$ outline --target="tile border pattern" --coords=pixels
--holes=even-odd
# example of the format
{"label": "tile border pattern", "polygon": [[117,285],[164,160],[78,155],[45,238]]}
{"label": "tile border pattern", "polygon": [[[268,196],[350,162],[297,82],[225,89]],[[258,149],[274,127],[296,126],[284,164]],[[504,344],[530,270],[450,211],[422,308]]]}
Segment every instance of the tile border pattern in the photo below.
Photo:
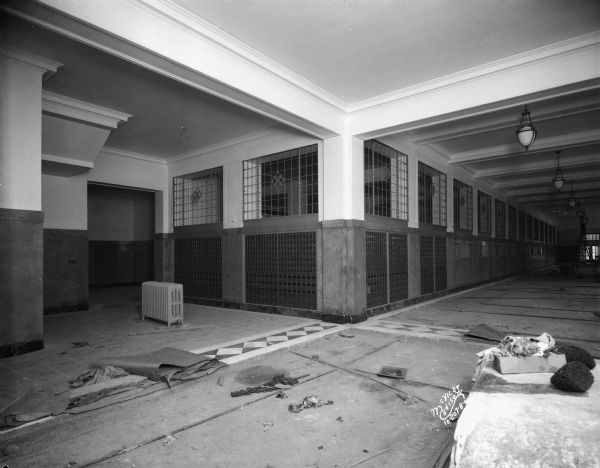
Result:
{"label": "tile border pattern", "polygon": [[196,354],[202,354],[220,361],[229,364],[260,355],[278,349],[305,342],[309,340],[345,329],[347,326],[336,324],[317,322],[310,322],[305,324],[293,326],[286,329],[277,331],[261,336],[247,338],[234,341],[234,342],[221,344],[216,347],[205,348],[191,351]]}

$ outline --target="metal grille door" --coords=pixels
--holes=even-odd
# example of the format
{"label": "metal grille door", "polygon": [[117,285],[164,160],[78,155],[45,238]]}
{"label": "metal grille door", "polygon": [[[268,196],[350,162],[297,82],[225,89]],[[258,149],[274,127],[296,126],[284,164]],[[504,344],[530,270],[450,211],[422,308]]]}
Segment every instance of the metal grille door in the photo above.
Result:
{"label": "metal grille door", "polygon": [[390,302],[396,302],[408,298],[408,267],[407,244],[407,234],[389,234],[389,250]]}
{"label": "metal grille door", "polygon": [[245,239],[246,253],[246,302],[250,303],[316,310],[317,302],[316,267],[316,234],[312,232],[250,235]]}
{"label": "metal grille door", "polygon": [[435,290],[434,261],[433,237],[420,236],[420,256],[421,278],[421,293],[422,295],[434,292]]}
{"label": "metal grille door", "polygon": [[222,300],[221,237],[210,237],[208,238],[195,238],[175,239],[175,282],[183,285],[184,297]]}
{"label": "metal grille door", "polygon": [[366,231],[366,268],[367,290],[367,307],[372,307],[388,303],[387,292],[387,285],[388,281],[387,272],[387,246],[386,233],[382,232],[374,232]]}

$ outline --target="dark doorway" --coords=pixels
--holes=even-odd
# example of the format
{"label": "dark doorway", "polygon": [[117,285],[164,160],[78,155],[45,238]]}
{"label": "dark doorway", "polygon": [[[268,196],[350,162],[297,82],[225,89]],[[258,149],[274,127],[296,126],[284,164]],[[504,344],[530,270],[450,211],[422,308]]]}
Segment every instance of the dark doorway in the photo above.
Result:
{"label": "dark doorway", "polygon": [[155,196],[154,192],[95,184],[88,184],[88,225],[89,247],[89,282],[91,287],[138,285],[145,281],[154,280],[154,264]]}

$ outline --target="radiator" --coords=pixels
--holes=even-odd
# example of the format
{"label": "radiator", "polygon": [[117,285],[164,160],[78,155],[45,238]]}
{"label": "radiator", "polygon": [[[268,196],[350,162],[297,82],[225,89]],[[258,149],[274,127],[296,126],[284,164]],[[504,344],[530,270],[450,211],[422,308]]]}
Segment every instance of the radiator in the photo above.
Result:
{"label": "radiator", "polygon": [[142,283],[142,320],[146,317],[166,322],[170,328],[171,323],[183,323],[183,284],[150,281]]}

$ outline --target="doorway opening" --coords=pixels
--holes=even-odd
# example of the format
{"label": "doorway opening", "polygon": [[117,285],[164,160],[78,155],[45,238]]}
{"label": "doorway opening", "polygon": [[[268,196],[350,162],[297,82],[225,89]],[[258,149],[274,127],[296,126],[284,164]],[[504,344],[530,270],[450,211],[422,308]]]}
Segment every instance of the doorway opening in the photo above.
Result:
{"label": "doorway opening", "polygon": [[155,192],[118,186],[88,183],[88,227],[89,249],[89,292],[90,308],[96,308],[101,306],[136,302],[141,300],[141,282],[154,280],[155,198]]}

